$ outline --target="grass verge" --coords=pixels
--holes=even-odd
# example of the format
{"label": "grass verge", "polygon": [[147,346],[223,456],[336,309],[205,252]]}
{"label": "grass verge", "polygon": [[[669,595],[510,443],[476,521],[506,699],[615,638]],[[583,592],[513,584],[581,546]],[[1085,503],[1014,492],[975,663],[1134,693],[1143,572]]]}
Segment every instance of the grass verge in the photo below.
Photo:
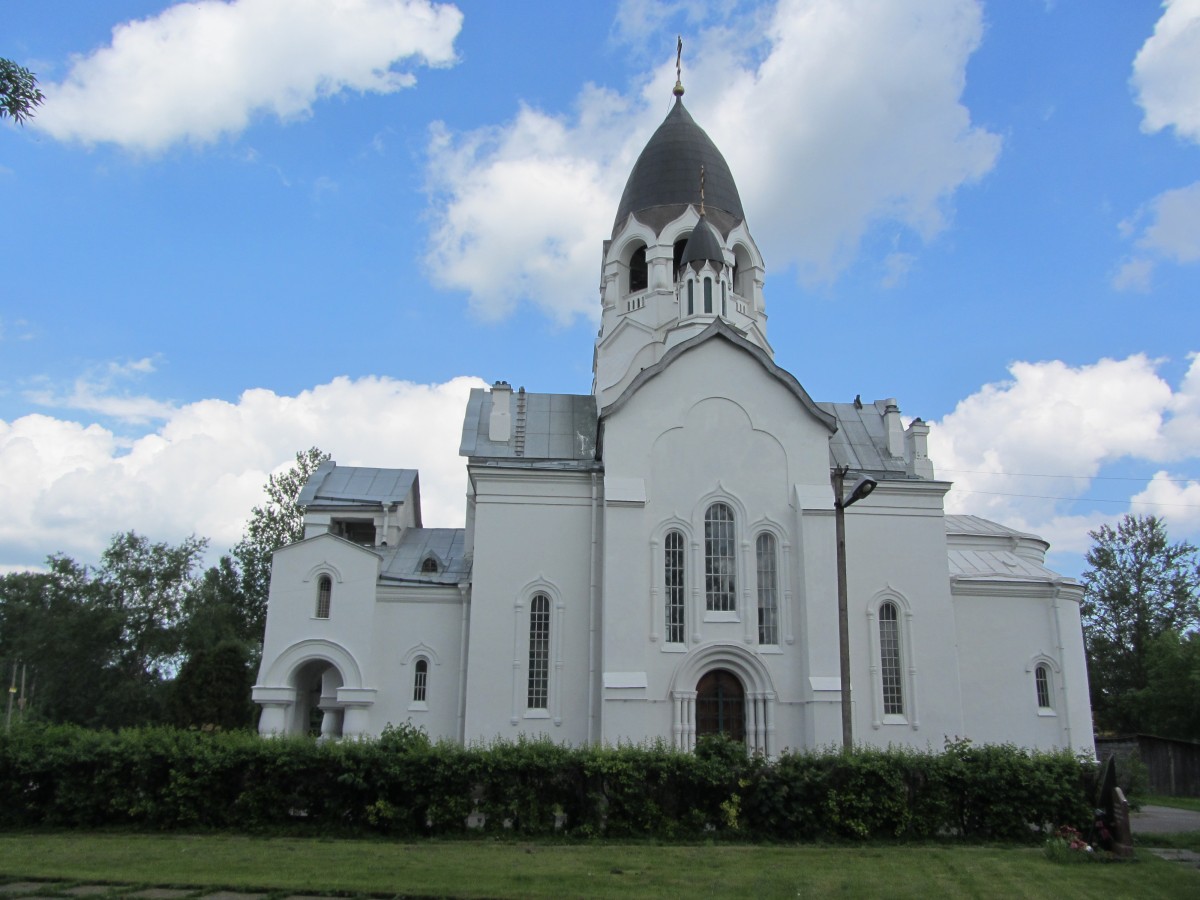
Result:
{"label": "grass verge", "polygon": [[406,895],[469,898],[659,897],[702,896],[745,898],[852,896],[923,898],[933,896],[1093,898],[1099,896],[1200,897],[1200,871],[1141,854],[1133,863],[1061,865],[1050,862],[1039,849],[932,845],[812,846],[521,843],[514,841],[462,841],[403,843],[368,840],[330,840],[212,835],[177,836],[71,832],[65,833],[0,834],[0,881],[46,878],[251,891]]}
{"label": "grass verge", "polygon": [[1200,812],[1200,798],[1186,797],[1177,797],[1158,795],[1146,795],[1138,798],[1140,805],[1154,805]]}

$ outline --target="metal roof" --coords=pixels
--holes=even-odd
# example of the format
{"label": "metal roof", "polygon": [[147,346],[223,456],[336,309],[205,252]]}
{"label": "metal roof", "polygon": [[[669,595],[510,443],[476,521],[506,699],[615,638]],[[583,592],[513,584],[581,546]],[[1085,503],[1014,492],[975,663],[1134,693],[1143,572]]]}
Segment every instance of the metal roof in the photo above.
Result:
{"label": "metal roof", "polygon": [[906,461],[901,457],[892,457],[887,448],[887,437],[884,415],[874,403],[860,404],[819,402],[817,406],[836,417],[837,431],[830,439],[831,463],[836,466],[847,466],[852,470],[890,478],[911,478],[907,472]]}
{"label": "metal roof", "polygon": [[950,575],[953,579],[986,582],[1010,582],[1075,583],[1044,565],[1044,554],[1049,545],[1041,538],[974,515],[946,515],[944,521],[948,542],[948,558]]}
{"label": "metal roof", "polygon": [[701,215],[686,243],[680,261],[680,266],[695,262],[713,261],[724,264],[724,257],[721,242],[705,215]]}
{"label": "metal roof", "polygon": [[989,581],[1025,581],[1060,582],[1069,580],[1048,568],[1008,550],[959,549],[949,548],[948,553],[949,571],[952,578]]}
{"label": "metal roof", "polygon": [[332,461],[325,461],[311,475],[298,496],[298,504],[310,510],[325,507],[342,507],[359,505],[377,507],[384,503],[405,502],[418,477],[418,470],[338,466]]}
{"label": "metal roof", "polygon": [[710,210],[724,212],[733,223],[744,218],[740,196],[728,165],[712,140],[688,113],[681,100],[677,98],[670,111],[643,149],[632,169],[623,192],[614,223],[614,235],[630,214],[644,213],[659,207],[679,207],[667,220],[673,219],[688,205],[698,205],[700,198],[700,169],[705,169],[705,206]]}
{"label": "metal roof", "polygon": [[978,535],[1008,538],[1022,538],[1045,543],[1039,536],[1028,532],[1018,531],[1007,526],[973,515],[945,515],[945,525],[947,533],[951,535]]}
{"label": "metal roof", "polygon": [[460,455],[475,458],[554,462],[587,465],[594,463],[596,457],[597,413],[595,397],[589,395],[527,393],[522,390],[512,393],[510,400],[512,427],[508,441],[492,441],[488,435],[494,395],[486,389],[476,388],[471,391],[464,419]]}
{"label": "metal roof", "polygon": [[[471,569],[470,560],[465,558],[465,530],[448,528],[409,528],[403,532],[399,546],[394,548],[380,547],[372,548],[382,556],[380,579],[384,581],[448,585],[455,585],[469,580]],[[437,573],[422,571],[423,562],[430,556],[438,562]]]}

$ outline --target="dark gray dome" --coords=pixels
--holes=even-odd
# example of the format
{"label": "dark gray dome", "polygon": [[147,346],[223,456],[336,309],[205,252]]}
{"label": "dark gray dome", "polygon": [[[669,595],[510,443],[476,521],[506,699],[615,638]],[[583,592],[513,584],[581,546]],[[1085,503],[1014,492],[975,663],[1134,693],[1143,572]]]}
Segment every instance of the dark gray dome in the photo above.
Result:
{"label": "dark gray dome", "polygon": [[740,197],[727,163],[709,136],[695,122],[677,97],[675,104],[642,151],[630,174],[621,199],[614,224],[614,235],[630,214],[644,213],[659,207],[698,205],[700,200],[700,170],[703,165],[705,172],[705,206],[708,211],[728,214],[716,218],[729,220],[730,225],[744,218]]}
{"label": "dark gray dome", "polygon": [[721,240],[705,215],[702,215],[690,235],[681,255],[680,262],[681,267],[690,263],[701,264],[706,261],[711,261],[720,264],[724,263]]}

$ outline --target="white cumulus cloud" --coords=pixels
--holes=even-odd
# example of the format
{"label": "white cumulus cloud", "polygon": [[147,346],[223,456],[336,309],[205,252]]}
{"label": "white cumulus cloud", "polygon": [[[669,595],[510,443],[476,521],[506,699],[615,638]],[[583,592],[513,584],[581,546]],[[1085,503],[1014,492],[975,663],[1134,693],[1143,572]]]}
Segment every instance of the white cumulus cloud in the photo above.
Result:
{"label": "white cumulus cloud", "polygon": [[35,414],[0,423],[0,496],[5,497],[5,514],[0,520],[0,566],[38,565],[48,553],[61,551],[80,559],[94,560],[114,533],[132,528],[157,540],[176,540],[193,533],[211,538],[214,551],[223,552],[239,539],[249,509],[263,500],[262,488],[269,474],[288,468],[296,452],[315,445],[333,454],[338,464],[412,468],[420,470],[424,523],[431,527],[462,527],[465,504],[465,464],[457,453],[468,390],[485,383],[465,376],[430,386],[380,377],[340,378],[289,397],[262,389],[246,390],[235,403],[207,399],[174,408],[158,428],[133,440],[122,439],[104,427]]}
{"label": "white cumulus cloud", "polygon": [[74,59],[63,82],[43,85],[47,99],[33,124],[61,140],[114,143],[140,152],[155,152],[181,140],[204,144],[244,130],[255,115],[270,114],[284,120],[309,114],[315,101],[346,91],[389,93],[414,85],[413,66],[444,66],[455,62],[454,41],[461,27],[462,15],[454,6],[417,0],[200,0],[171,6],[156,16],[115,26],[110,44]]}
{"label": "white cumulus cloud", "polygon": [[1122,264],[1113,282],[1117,289],[1149,290],[1155,268],[1162,260],[1184,264],[1200,261],[1200,180],[1186,187],[1165,191],[1149,202],[1131,222],[1122,223],[1122,231],[1135,237],[1136,253]]}
{"label": "white cumulus cloud", "polygon": [[956,483],[946,500],[947,512],[976,514],[1046,536],[1057,550],[1081,552],[1089,546],[1088,531],[1127,512],[1160,515],[1184,536],[1200,527],[1200,507],[1187,508],[1196,501],[1199,487],[1161,469],[1137,494],[1130,491],[1130,504],[1082,514],[1074,511],[1071,501],[1092,494],[1109,495],[1122,489],[1097,491],[1095,479],[1105,465],[1124,459],[1156,463],[1188,461],[1193,469],[1200,456],[1200,358],[1194,355],[1188,372],[1175,389],[1156,371],[1160,363],[1139,354],[1120,360],[1107,359],[1074,368],[1060,361],[1012,363],[1008,381],[986,385],[956,405],[955,410],[931,425],[930,452],[938,476]]}
{"label": "white cumulus cloud", "polygon": [[1133,66],[1132,82],[1144,114],[1142,129],[1150,134],[1171,127],[1183,138],[1200,143],[1200,0],[1167,0],[1153,35],[1146,40],[1136,57]]}
{"label": "white cumulus cloud", "polygon": [[[877,222],[899,222],[927,240],[947,224],[953,192],[988,173],[999,154],[1000,138],[973,124],[961,100],[967,61],[982,37],[981,11],[975,0],[929,0],[920,4],[866,0],[782,0],[764,16],[733,17],[699,33],[685,52],[684,78],[688,108],[725,154],[739,187],[750,226],[775,272],[795,263],[804,279],[831,279],[852,259],[864,234]],[[468,292],[473,309],[485,316],[503,316],[524,299],[559,319],[598,312],[599,234],[608,233],[623,184],[637,155],[670,106],[675,60],[670,58],[626,95],[587,86],[569,115],[554,115],[524,106],[509,123],[457,135],[438,125],[431,136],[429,178],[433,224],[427,263],[439,285]],[[647,22],[640,3],[623,7],[627,19],[632,8]]]}

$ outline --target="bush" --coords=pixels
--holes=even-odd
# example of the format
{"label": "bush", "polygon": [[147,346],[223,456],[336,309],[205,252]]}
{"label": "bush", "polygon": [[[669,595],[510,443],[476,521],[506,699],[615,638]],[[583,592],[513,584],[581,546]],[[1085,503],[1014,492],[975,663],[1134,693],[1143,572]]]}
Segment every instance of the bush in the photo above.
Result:
{"label": "bush", "polygon": [[1060,825],[1090,822],[1089,785],[1095,766],[1072,754],[1031,752],[1007,745],[975,747],[966,741],[949,741],[941,754],[898,748],[786,753],[773,760],[747,754],[743,746],[723,739],[702,739],[694,753],[681,753],[662,744],[570,748],[540,739],[466,747],[432,742],[418,729],[405,725],[387,729],[377,741],[320,742],[307,737],[263,739],[252,733],[150,728],[105,732],[66,726],[42,727],[25,725],[0,738],[0,828],[129,826],[167,830],[216,829],[385,834],[400,837],[465,834],[475,826],[488,833],[693,839],[707,836],[786,840],[957,837],[978,840],[1029,841]]}

